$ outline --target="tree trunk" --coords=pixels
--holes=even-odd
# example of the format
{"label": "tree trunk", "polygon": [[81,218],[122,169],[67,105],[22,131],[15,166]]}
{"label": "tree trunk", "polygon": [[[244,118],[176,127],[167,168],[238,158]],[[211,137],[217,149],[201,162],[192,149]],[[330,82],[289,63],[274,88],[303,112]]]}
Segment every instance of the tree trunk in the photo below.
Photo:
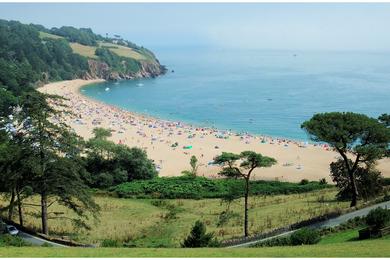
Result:
{"label": "tree trunk", "polygon": [[48,228],[48,221],[47,204],[47,198],[46,194],[41,194],[41,211],[42,229],[42,233],[46,235],[50,234],[49,233]]}
{"label": "tree trunk", "polygon": [[245,201],[244,218],[244,236],[247,237],[248,237],[248,206],[249,188],[249,178],[245,178]]}
{"label": "tree trunk", "polygon": [[20,199],[20,193],[21,192],[17,191],[18,210],[19,218],[19,223],[22,227],[24,225],[23,222],[23,216],[22,207],[22,203]]}
{"label": "tree trunk", "polygon": [[15,193],[14,189],[12,189],[10,202],[8,212],[8,220],[11,221],[12,219],[14,207],[15,199]]}
{"label": "tree trunk", "polygon": [[356,182],[354,173],[352,172],[350,172],[349,175],[351,186],[352,195],[352,199],[351,202],[350,207],[355,207],[357,205],[357,201],[358,193]]}

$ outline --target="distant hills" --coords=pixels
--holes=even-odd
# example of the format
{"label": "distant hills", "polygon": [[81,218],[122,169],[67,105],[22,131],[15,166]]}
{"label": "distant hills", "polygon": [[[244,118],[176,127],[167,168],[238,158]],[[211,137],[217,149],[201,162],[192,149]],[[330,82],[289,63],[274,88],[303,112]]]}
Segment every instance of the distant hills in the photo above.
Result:
{"label": "distant hills", "polygon": [[0,87],[10,91],[15,95],[28,88],[51,81],[68,80],[78,78],[88,79],[101,78],[110,80],[139,78],[146,77],[155,77],[164,73],[166,69],[159,62],[151,51],[121,38],[117,35],[113,38],[103,36],[96,34],[89,28],[76,28],[68,26],[57,28],[48,29],[41,25],[25,24],[15,21],[0,20]]}

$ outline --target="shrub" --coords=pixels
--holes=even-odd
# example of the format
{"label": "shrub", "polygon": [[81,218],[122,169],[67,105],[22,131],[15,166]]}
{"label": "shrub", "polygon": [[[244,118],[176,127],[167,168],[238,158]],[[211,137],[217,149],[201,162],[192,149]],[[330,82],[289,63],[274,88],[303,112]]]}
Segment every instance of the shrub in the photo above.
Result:
{"label": "shrub", "polygon": [[101,242],[100,246],[101,244],[101,247],[121,247],[122,245],[119,241],[111,239],[105,239]]}
{"label": "shrub", "polygon": [[390,210],[381,208],[380,207],[370,211],[366,217],[366,224],[371,227],[377,229],[379,229],[385,227],[390,221]]}
{"label": "shrub", "polygon": [[324,178],[323,178],[319,180],[319,184],[322,185],[326,185],[327,183],[326,179]]}
{"label": "shrub", "polygon": [[226,224],[233,218],[239,217],[239,214],[233,212],[229,210],[228,211],[224,211],[220,213],[219,218],[217,223],[217,227],[220,227],[225,225]]}
{"label": "shrub", "polygon": [[[358,194],[359,199],[369,200],[378,196],[383,190],[383,178],[380,172],[373,168],[362,167],[358,166],[355,173],[356,179],[356,183]],[[352,196],[352,189],[347,169],[343,160],[339,160],[330,164],[331,176],[333,181],[340,190],[337,196],[337,200],[351,200]]]}
{"label": "shrub", "polygon": [[182,244],[182,247],[185,248],[207,247],[215,247],[219,246],[219,242],[214,238],[214,234],[212,233],[206,233],[206,227],[203,222],[199,221],[196,221],[190,233],[187,238],[186,238]]}
{"label": "shrub", "polygon": [[383,186],[390,186],[390,178],[383,178],[382,181]]}
{"label": "shrub", "polygon": [[256,244],[252,247],[266,247],[283,246],[287,246],[291,245],[291,241],[290,236],[284,236],[282,237],[278,237],[271,239],[266,240],[262,242]]}
{"label": "shrub", "polygon": [[[222,179],[209,179],[202,177],[191,178],[184,176],[179,177],[159,177],[148,180],[135,180],[131,182],[124,183],[114,187],[110,190],[115,191],[119,197],[153,198],[164,199],[179,199],[177,198],[188,199],[217,198],[224,198],[230,194],[232,190],[238,191],[243,190],[244,181],[240,180]],[[305,185],[301,185],[297,183],[258,180],[249,182],[251,186],[250,195],[270,195],[303,193],[326,188],[332,185],[321,185],[317,182],[311,182]],[[241,194],[235,194],[234,198],[243,196],[242,192]]]}
{"label": "shrub", "polygon": [[307,179],[303,179],[300,181],[300,185],[305,185],[309,184],[309,181]]}
{"label": "shrub", "polygon": [[315,244],[319,242],[321,238],[320,239],[320,235],[319,231],[313,229],[307,228],[303,228],[296,231],[290,236],[291,244],[292,245],[306,245]]}
{"label": "shrub", "polygon": [[20,247],[29,246],[32,245],[28,243],[20,237],[18,236],[14,236],[7,234],[3,234],[5,235],[0,235],[0,247],[3,246],[7,246]]}

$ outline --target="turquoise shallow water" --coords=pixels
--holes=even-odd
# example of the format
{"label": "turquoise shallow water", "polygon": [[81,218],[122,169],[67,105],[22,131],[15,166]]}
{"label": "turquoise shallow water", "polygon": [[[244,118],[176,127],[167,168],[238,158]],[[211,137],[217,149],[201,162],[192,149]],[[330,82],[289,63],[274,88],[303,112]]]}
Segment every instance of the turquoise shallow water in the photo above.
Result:
{"label": "turquoise shallow water", "polygon": [[206,48],[164,48],[154,50],[161,63],[174,71],[158,78],[129,81],[109,82],[87,86],[82,90],[85,95],[128,110],[151,115],[166,119],[177,120],[198,125],[214,127],[294,139],[306,140],[307,136],[300,128],[300,124],[311,117],[314,113],[330,111],[350,111],[363,113],[376,117],[382,113],[390,113],[390,53],[342,52],[267,51],[249,50],[226,50]]}

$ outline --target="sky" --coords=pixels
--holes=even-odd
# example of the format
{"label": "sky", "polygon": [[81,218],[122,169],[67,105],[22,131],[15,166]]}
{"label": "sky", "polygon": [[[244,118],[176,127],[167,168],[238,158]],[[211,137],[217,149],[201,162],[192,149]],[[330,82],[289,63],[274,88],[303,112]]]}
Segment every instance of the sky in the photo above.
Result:
{"label": "sky", "polygon": [[316,50],[359,50],[382,51],[390,50],[390,3],[382,3],[372,4],[368,3],[354,4],[330,3],[326,4],[316,3],[276,3],[218,4],[204,3],[191,4],[179,3],[115,3],[83,3],[28,3],[10,4],[0,3],[0,19],[16,20],[26,23],[34,23],[41,24],[47,27],[59,27],[65,25],[80,27],[89,27],[95,32],[103,35],[107,33],[111,35],[118,34],[124,38],[146,47],[162,47],[210,46],[224,48],[263,49]]}

